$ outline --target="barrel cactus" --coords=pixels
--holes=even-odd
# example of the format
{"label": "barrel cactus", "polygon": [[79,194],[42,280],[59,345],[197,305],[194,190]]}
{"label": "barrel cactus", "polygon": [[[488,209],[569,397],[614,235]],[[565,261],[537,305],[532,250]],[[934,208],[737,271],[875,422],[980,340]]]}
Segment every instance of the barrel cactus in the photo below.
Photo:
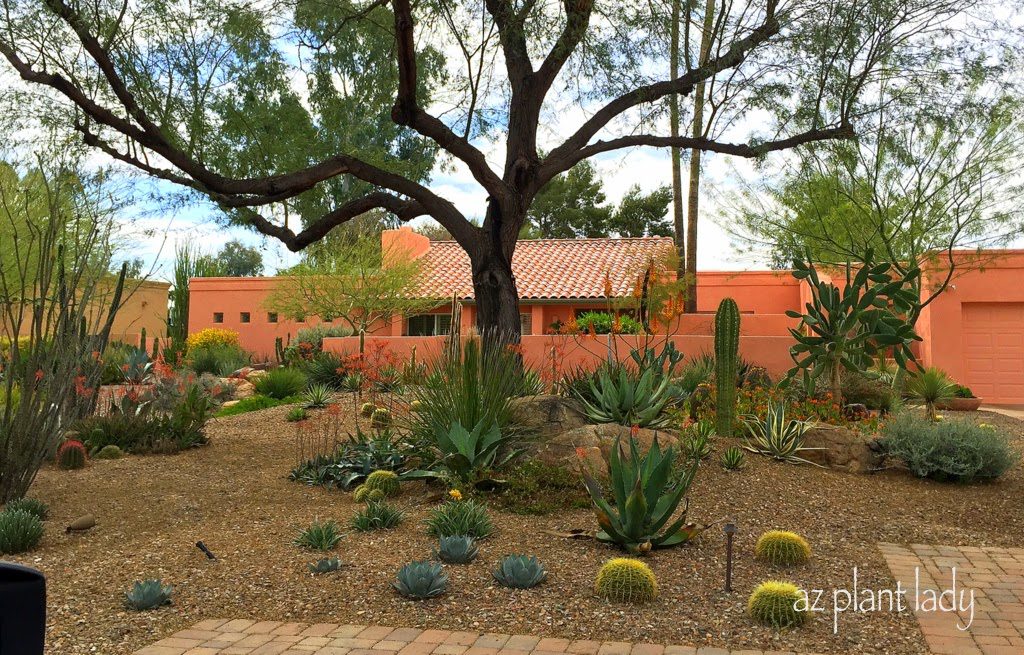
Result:
{"label": "barrel cactus", "polygon": [[752,618],[763,624],[779,629],[791,627],[802,624],[807,618],[806,605],[804,596],[797,586],[787,582],[777,581],[766,581],[757,586],[750,597],[748,603],[748,611]]}
{"label": "barrel cactus", "polygon": [[740,316],[738,306],[732,298],[724,298],[719,305],[715,317],[714,342],[715,355],[716,411],[716,432],[722,436],[731,436],[734,430],[736,401],[736,384],[738,372],[738,357],[740,322]]}
{"label": "barrel cactus", "polygon": [[367,402],[362,404],[360,408],[360,412],[361,416],[368,418],[372,416],[372,415],[376,409],[376,407],[373,403]]}
{"label": "barrel cactus", "polygon": [[353,500],[358,503],[366,502],[368,493],[369,493],[370,489],[364,484],[357,486],[354,491],[353,496]]}
{"label": "barrel cactus", "polygon": [[775,565],[790,566],[806,562],[811,554],[811,549],[807,541],[798,534],[786,531],[773,530],[765,533],[759,538],[755,546],[755,554],[758,558]]}
{"label": "barrel cactus", "polygon": [[86,463],[86,449],[82,442],[77,440],[69,440],[62,444],[59,448],[56,455],[56,460],[59,467],[64,470],[80,469],[84,467]]}
{"label": "barrel cactus", "polygon": [[651,601],[658,596],[658,587],[656,579],[650,568],[642,561],[630,558],[614,558],[604,564],[597,575],[595,586],[597,593],[611,600],[623,602],[638,603],[643,603]]}
{"label": "barrel cactus", "polygon": [[380,489],[368,489],[365,495],[365,502],[370,503],[376,503],[384,501],[387,497],[385,493]]}
{"label": "barrel cactus", "polygon": [[387,470],[378,470],[371,473],[367,478],[363,486],[370,490],[379,490],[385,497],[389,497],[397,495],[400,489],[399,477],[394,472]]}
{"label": "barrel cactus", "polygon": [[371,428],[378,430],[382,430],[388,427],[391,422],[391,416],[390,411],[386,408],[376,408],[371,415]]}

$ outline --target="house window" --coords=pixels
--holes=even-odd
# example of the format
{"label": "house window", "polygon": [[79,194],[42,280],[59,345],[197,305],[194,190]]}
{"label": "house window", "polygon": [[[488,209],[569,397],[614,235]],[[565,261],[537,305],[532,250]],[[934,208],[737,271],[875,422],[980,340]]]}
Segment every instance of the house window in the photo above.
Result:
{"label": "house window", "polygon": [[522,335],[532,335],[532,314],[524,313],[525,314],[520,314],[521,332]]}
{"label": "house window", "polygon": [[246,324],[251,322],[251,316],[250,312],[240,312],[240,323]]}
{"label": "house window", "polygon": [[451,316],[448,314],[426,314],[413,316],[408,319],[408,325],[407,336],[431,336],[446,335],[451,332]]}
{"label": "house window", "polygon": [[213,312],[213,323],[218,324],[224,322],[224,316],[223,312]]}
{"label": "house window", "polygon": [[267,322],[270,323],[277,323],[278,321],[278,313],[276,312],[268,312],[267,317]]}

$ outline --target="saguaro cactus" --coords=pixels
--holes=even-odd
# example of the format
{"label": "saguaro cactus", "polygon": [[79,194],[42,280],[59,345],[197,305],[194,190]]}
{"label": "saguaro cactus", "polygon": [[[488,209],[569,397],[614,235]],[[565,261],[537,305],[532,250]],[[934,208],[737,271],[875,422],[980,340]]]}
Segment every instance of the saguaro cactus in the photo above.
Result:
{"label": "saguaro cactus", "polygon": [[733,431],[735,417],[740,317],[738,306],[732,298],[724,298],[717,309],[715,320],[714,340],[716,373],[716,432],[722,436],[730,436]]}

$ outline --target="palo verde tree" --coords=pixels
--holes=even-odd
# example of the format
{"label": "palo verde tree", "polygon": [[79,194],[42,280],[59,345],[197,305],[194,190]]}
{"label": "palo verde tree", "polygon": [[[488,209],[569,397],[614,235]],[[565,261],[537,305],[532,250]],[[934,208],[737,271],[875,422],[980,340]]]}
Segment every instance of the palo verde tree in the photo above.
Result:
{"label": "palo verde tree", "polygon": [[[884,66],[890,84],[895,71],[910,76],[950,43],[944,26],[956,27],[959,47],[975,25],[980,3],[970,0],[743,0],[717,7],[706,57],[679,62],[678,74],[669,75],[664,35],[669,24],[667,3],[509,0],[344,0],[326,5],[308,0],[259,7],[233,0],[198,0],[188,3],[57,0],[1,0],[0,51],[23,81],[50,90],[40,111],[79,132],[86,143],[118,161],[213,200],[234,223],[246,225],[298,251],[322,239],[336,227],[369,210],[385,210],[403,221],[427,215],[445,228],[470,256],[480,327],[518,335],[520,325],[512,256],[532,202],[547,182],[588,158],[635,147],[680,148],[752,158],[814,142],[851,137],[872,110],[869,100]],[[727,104],[716,107],[716,125],[729,127],[712,136],[670,132],[663,115],[671,98],[685,104],[699,86],[716,80],[730,88]],[[426,182],[435,156],[465,172],[483,189],[480,226]],[[484,149],[495,142],[505,149],[495,156]]]}

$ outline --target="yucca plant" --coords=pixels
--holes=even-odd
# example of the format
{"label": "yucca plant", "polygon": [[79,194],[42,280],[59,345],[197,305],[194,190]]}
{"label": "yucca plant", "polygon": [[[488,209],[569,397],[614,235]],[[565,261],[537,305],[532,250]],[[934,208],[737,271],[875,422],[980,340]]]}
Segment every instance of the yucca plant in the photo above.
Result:
{"label": "yucca plant", "polygon": [[[595,508],[600,529],[597,540],[614,543],[631,552],[646,552],[651,548],[676,546],[688,541],[703,531],[703,527],[685,523],[688,504],[685,496],[695,476],[699,463],[699,459],[693,459],[675,476],[673,469],[675,450],[670,446],[663,452],[656,437],[646,455],[641,457],[636,440],[631,435],[627,452],[620,439],[616,441],[608,461],[608,472],[613,504],[604,499],[602,487],[585,465],[581,466],[583,477]],[[682,501],[683,507],[678,519],[669,523]]]}
{"label": "yucca plant", "polygon": [[736,446],[732,446],[723,452],[720,462],[723,468],[731,471],[738,470],[744,467],[745,463],[745,457],[743,451]]}
{"label": "yucca plant", "polygon": [[906,390],[911,399],[921,402],[925,405],[927,415],[930,420],[936,420],[936,404],[942,400],[946,400],[954,396],[957,386],[942,370],[935,367],[930,367],[913,375],[907,382]]}
{"label": "yucca plant", "polygon": [[684,447],[687,459],[705,459],[713,451],[713,447],[708,438],[705,434],[698,432],[692,432],[684,439]]}
{"label": "yucca plant", "polygon": [[151,579],[143,581],[136,581],[130,591],[126,593],[126,603],[132,610],[143,611],[171,603],[171,596],[173,588],[169,585],[163,585],[159,579]]}
{"label": "yucca plant", "polygon": [[357,372],[350,372],[343,379],[341,385],[342,390],[352,393],[357,393],[362,390],[364,381],[362,375]]}
{"label": "yucca plant", "polygon": [[597,423],[613,423],[629,426],[635,425],[650,428],[667,426],[670,420],[668,416],[663,415],[663,411],[673,397],[670,378],[649,367],[638,374],[626,367],[604,364],[590,376],[587,394],[573,388],[575,395],[583,404],[585,413],[590,420]]}
{"label": "yucca plant", "polygon": [[391,529],[399,525],[404,519],[404,512],[381,500],[374,500],[367,503],[365,507],[354,514],[350,524],[354,529],[361,532],[383,529]]}
{"label": "yucca plant", "polygon": [[795,463],[814,463],[799,456],[799,453],[821,448],[807,448],[803,446],[805,433],[813,427],[813,422],[796,420],[787,420],[785,416],[785,407],[783,403],[769,402],[764,420],[752,415],[742,417],[747,433],[743,447],[748,451],[768,456],[777,460]]}
{"label": "yucca plant", "polygon": [[32,498],[25,497],[18,499],[9,501],[2,509],[6,512],[12,512],[18,510],[22,510],[34,515],[41,521],[45,521],[49,513],[49,507],[45,502]]}
{"label": "yucca plant", "polygon": [[330,400],[332,391],[329,386],[322,384],[312,384],[303,395],[304,408],[316,409],[325,407]]}

